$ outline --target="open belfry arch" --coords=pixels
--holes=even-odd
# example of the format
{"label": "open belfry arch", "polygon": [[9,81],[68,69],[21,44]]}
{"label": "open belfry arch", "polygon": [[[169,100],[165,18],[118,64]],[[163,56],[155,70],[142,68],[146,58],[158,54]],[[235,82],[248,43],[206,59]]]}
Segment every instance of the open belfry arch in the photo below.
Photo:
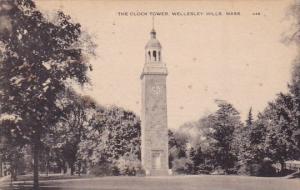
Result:
{"label": "open belfry arch", "polygon": [[142,87],[142,111],[141,115],[142,125],[141,145],[142,153],[141,157],[142,159],[142,165],[145,170],[147,175],[155,176],[160,175],[168,175],[169,168],[168,159],[168,134],[167,111],[166,77],[168,73],[167,70],[166,65],[162,60],[162,47],[156,36],[156,32],[153,27],[152,31],[150,33],[150,39],[145,47],[145,64],[141,75]]}

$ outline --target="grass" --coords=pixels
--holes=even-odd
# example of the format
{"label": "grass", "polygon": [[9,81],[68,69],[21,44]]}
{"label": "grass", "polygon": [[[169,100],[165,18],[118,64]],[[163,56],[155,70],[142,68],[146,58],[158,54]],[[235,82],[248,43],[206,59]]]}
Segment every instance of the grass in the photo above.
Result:
{"label": "grass", "polygon": [[[177,176],[155,177],[108,177],[94,178],[72,179],[53,180],[41,181],[41,190],[300,190],[300,180],[298,179],[272,178],[240,176],[221,176],[201,175],[199,176]],[[27,190],[31,189],[31,183],[27,182],[23,182],[19,183],[15,183],[13,188],[8,186],[0,188],[2,190]]]}

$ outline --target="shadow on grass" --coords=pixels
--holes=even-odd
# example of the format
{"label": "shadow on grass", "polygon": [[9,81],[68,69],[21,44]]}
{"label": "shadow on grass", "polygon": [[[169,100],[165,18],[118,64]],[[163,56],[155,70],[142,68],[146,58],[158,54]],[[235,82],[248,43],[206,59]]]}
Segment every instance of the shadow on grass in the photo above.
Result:
{"label": "shadow on grass", "polygon": [[[45,176],[47,175],[43,175],[39,176],[39,178],[40,181],[50,180],[54,180],[69,179],[75,179],[90,178],[94,176],[83,175],[79,176],[73,175],[74,176],[68,175],[53,175]],[[33,181],[33,176],[31,175],[19,175],[21,176],[17,176],[17,180],[15,181]]]}
{"label": "shadow on grass", "polygon": [[286,177],[287,179],[291,179],[300,178],[300,172],[296,172],[291,174]]}
{"label": "shadow on grass", "polygon": [[[59,187],[53,186],[53,181],[60,180],[71,180],[80,179],[91,178],[94,176],[81,175],[81,176],[61,175],[42,175],[39,177],[40,185],[40,190],[61,190],[61,188]],[[19,175],[21,176],[17,176],[17,180],[12,183],[12,185],[11,186],[10,179],[4,181],[0,186],[0,190],[32,190],[33,188],[33,176],[31,175]],[[66,189],[65,187],[64,190]]]}

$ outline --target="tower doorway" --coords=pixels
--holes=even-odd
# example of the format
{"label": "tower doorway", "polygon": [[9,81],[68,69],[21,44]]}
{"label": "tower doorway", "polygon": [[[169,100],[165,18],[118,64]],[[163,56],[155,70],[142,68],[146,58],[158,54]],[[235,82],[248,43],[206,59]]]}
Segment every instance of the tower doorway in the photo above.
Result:
{"label": "tower doorway", "polygon": [[152,154],[152,169],[161,169],[161,155],[160,151],[153,151]]}

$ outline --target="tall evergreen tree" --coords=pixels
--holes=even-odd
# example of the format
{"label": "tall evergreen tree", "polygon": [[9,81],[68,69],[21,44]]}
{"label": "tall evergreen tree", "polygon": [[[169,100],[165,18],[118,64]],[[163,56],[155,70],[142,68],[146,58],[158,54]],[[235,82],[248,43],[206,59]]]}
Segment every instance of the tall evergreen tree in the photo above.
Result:
{"label": "tall evergreen tree", "polygon": [[252,107],[251,107],[249,111],[248,116],[246,122],[246,127],[251,127],[251,126],[253,123]]}
{"label": "tall evergreen tree", "polygon": [[211,140],[210,146],[213,156],[215,160],[215,167],[221,167],[227,172],[234,167],[235,163],[237,160],[237,156],[235,151],[234,142],[234,134],[235,130],[240,129],[242,126],[239,113],[231,104],[224,101],[217,101],[219,109],[213,114],[209,117],[210,119],[211,133],[208,134],[208,136]]}
{"label": "tall evergreen tree", "polygon": [[198,146],[198,147],[195,152],[195,157],[194,155],[193,161],[195,168],[196,171],[202,170],[204,165],[204,154],[203,154],[201,146]]}
{"label": "tall evergreen tree", "polygon": [[195,160],[196,152],[194,148],[192,146],[189,151],[189,158],[191,162],[190,163],[190,167],[189,165],[190,169],[189,170],[191,174],[195,174],[196,169]]}

